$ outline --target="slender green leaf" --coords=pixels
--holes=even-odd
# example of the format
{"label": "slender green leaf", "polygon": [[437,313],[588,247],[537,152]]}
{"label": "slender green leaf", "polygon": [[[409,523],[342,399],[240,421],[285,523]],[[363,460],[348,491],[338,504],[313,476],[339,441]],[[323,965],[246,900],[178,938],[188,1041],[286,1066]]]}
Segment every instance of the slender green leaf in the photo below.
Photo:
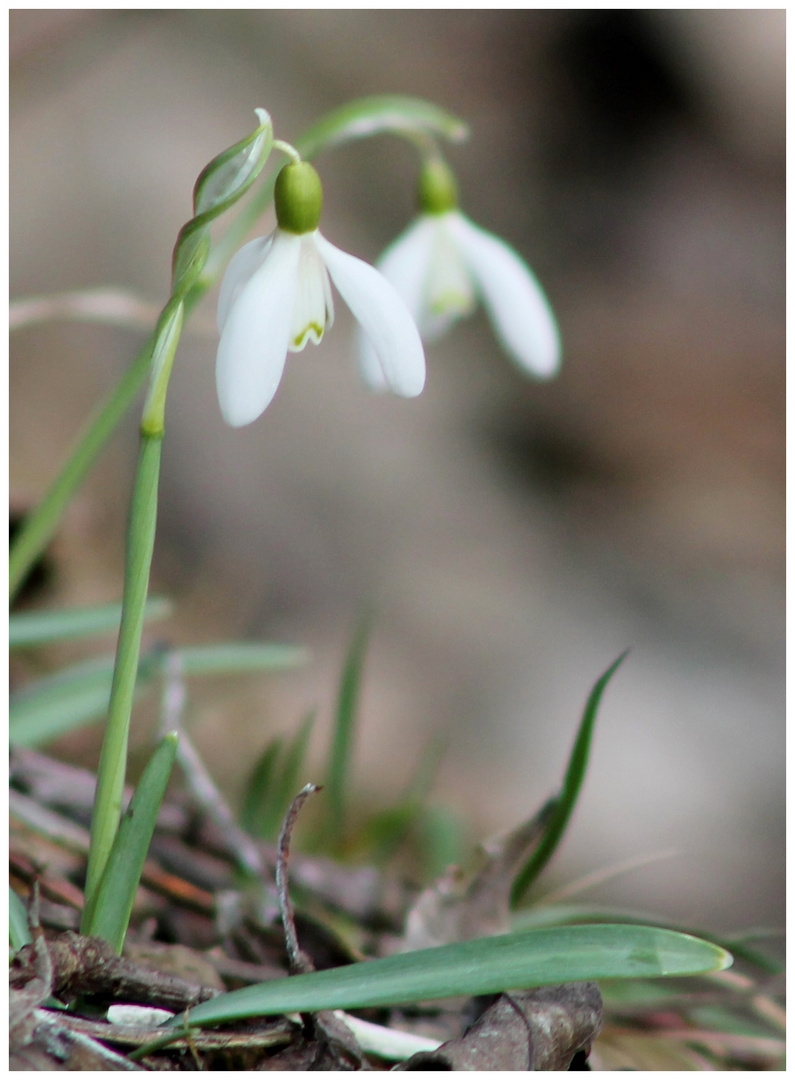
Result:
{"label": "slender green leaf", "polygon": [[292,740],[288,744],[281,735],[270,742],[254,768],[245,793],[241,814],[241,824],[252,835],[262,839],[275,840],[288,807],[300,788],[299,773],[305,761],[310,736],[315,717],[313,710],[304,719]]}
{"label": "slender green leaf", "polygon": [[272,810],[277,762],[283,751],[285,737],[277,736],[268,743],[253,769],[244,794],[240,815],[241,827],[252,836],[261,839],[271,838],[270,829],[273,821]]}
{"label": "slender green leaf", "polygon": [[84,933],[101,937],[110,943],[117,952],[121,953],[134,900],[160,808],[176,756],[178,736],[174,731],[164,737],[155,750],[142,775],[119,826],[93,905],[84,912],[82,929]]}
{"label": "slender green leaf", "polygon": [[247,1017],[332,1009],[348,1009],[392,1005],[464,995],[479,995],[565,982],[610,978],[642,978],[696,974],[723,969],[731,964],[731,956],[721,948],[699,939],[653,927],[601,925],[546,929],[514,933],[433,948],[272,981],[237,990],[193,1008],[188,1019],[191,1024],[205,1025]]}
{"label": "slender green leaf", "polygon": [[[59,611],[31,612],[12,614],[9,620],[9,647],[33,646],[118,631],[121,615],[121,603],[98,606],[74,608]],[[147,601],[144,615],[145,621],[154,621],[168,617],[173,609],[171,602],[163,598],[152,598]]]}
{"label": "slender green leaf", "polygon": [[30,943],[32,939],[30,934],[27,911],[24,903],[17,893],[9,886],[9,941],[12,954],[16,953],[25,945]]}
{"label": "slender green leaf", "polygon": [[97,409],[78,437],[75,448],[50,486],[42,501],[25,519],[10,548],[9,559],[9,588],[12,601],[20,589],[31,567],[55,533],[63,513],[98,458],[105,445],[134,400],[148,373],[155,340],[154,333],[133,360],[119,382]]}
{"label": "slender green leaf", "polygon": [[626,656],[626,651],[608,668],[595,684],[589,696],[570,757],[561,790],[539,843],[515,879],[511,895],[512,906],[516,906],[551,858],[562,838],[579,794],[587,766],[593,729],[601,698],[609,681]]}
{"label": "slender green leaf", "polygon": [[[107,714],[113,667],[113,657],[102,657],[70,666],[34,683],[12,695],[9,712],[9,738],[12,745],[32,747],[42,744],[65,733],[100,719]],[[139,673],[139,684],[145,682],[149,671]]]}
{"label": "slender green leaf", "polygon": [[182,672],[186,675],[201,675],[232,674],[257,671],[281,671],[305,664],[309,656],[308,650],[301,647],[279,644],[248,642],[230,642],[203,646],[190,646],[171,650],[179,655]]}
{"label": "slender green leaf", "polygon": [[[30,685],[12,695],[9,716],[9,737],[13,745],[33,747],[102,718],[107,715],[115,657],[105,656],[67,667]],[[262,670],[281,671],[305,662],[307,651],[293,646],[244,642],[182,648],[173,650],[180,658],[183,673],[187,675],[220,675]],[[155,650],[142,657],[138,668],[136,690],[139,691],[162,672],[161,654]]]}
{"label": "slender green leaf", "polygon": [[363,618],[354,634],[346,659],[342,674],[337,702],[334,728],[327,772],[326,791],[329,809],[328,818],[328,843],[333,847],[343,840],[345,829],[345,817],[348,801],[348,788],[353,742],[353,737],[365,655],[371,628],[371,619],[369,615]]}

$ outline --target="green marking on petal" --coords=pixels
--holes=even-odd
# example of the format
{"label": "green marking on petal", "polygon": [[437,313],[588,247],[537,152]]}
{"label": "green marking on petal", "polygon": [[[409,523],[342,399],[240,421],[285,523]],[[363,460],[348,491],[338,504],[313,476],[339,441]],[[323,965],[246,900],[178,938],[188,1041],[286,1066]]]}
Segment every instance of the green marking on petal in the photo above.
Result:
{"label": "green marking on petal", "polygon": [[309,339],[316,345],[321,341],[325,328],[316,323],[309,323],[293,340],[291,346],[291,351],[299,351],[303,349]]}
{"label": "green marking on petal", "polygon": [[442,294],[435,294],[429,304],[429,308],[432,314],[437,315],[455,314],[463,316],[473,312],[475,305],[474,300],[471,294],[450,291]]}

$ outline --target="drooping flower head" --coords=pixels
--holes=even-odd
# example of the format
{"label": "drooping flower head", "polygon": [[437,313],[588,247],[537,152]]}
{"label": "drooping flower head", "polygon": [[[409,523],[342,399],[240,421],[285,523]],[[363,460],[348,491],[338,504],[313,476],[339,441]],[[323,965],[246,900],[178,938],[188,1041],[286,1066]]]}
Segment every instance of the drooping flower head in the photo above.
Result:
{"label": "drooping flower head", "polygon": [[217,389],[223,418],[232,426],[243,426],[258,418],[274,397],[283,373],[287,352],[301,352],[310,341],[317,345],[333,322],[334,312],[329,276],[359,322],[371,350],[371,363],[378,371],[379,385],[407,398],[421,393],[425,378],[424,352],[417,328],[407,307],[392,285],[376,269],[330,244],[318,230],[323,194],[318,174],[310,164],[299,160],[285,166],[277,177],[274,195],[277,226],[271,236],[246,243],[230,262],[221,285],[218,308],[219,343],[216,368]]}
{"label": "drooping flower head", "polygon": [[[502,240],[472,223],[458,208],[456,184],[452,173],[441,157],[432,157],[424,163],[419,186],[420,215],[384,253],[376,265],[404,298],[425,341],[433,341],[445,333],[456,320],[472,313],[481,299],[488,314],[498,340],[509,355],[524,370],[541,379],[554,375],[559,368],[561,347],[556,320],[547,299],[534,274],[517,253]],[[364,341],[360,352],[363,376],[375,387],[386,388],[371,349]]]}

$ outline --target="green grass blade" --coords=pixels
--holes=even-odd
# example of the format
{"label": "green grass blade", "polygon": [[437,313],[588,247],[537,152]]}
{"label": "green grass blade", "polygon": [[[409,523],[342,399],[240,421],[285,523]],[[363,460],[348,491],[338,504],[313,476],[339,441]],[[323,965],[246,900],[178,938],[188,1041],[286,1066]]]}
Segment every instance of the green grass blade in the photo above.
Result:
{"label": "green grass blade", "polygon": [[300,789],[299,773],[305,761],[315,714],[313,710],[305,717],[293,739],[285,745],[285,737],[279,736],[269,743],[255,767],[248,783],[241,810],[241,824],[246,831],[260,839],[273,840],[277,838],[282,821],[291,801]]}
{"label": "green grass blade", "polygon": [[721,948],[699,939],[653,927],[600,925],[519,932],[434,948],[272,981],[232,992],[191,1009],[189,1023],[203,1025],[248,1017],[341,1008],[346,1009],[385,1006],[464,995],[478,995],[580,980],[694,975],[726,968],[732,957]]}
{"label": "green grass blade", "polygon": [[20,897],[13,889],[9,887],[9,943],[12,954],[16,953],[25,945],[30,943],[32,939],[30,933],[26,908],[24,903]]}
{"label": "green grass blade", "polygon": [[[114,662],[113,656],[105,656],[70,666],[35,682],[12,695],[9,714],[9,738],[13,745],[32,747],[40,745],[67,732],[101,719],[107,714],[111,688]],[[185,675],[209,675],[232,674],[254,671],[280,671],[305,663],[307,651],[293,646],[244,642],[192,647],[173,650],[179,657]],[[140,690],[162,672],[161,654],[155,649],[140,659],[135,690]]]}
{"label": "green grass blade", "polygon": [[365,656],[371,628],[371,618],[367,615],[360,623],[353,637],[344,665],[338,695],[334,727],[325,788],[328,801],[328,821],[327,842],[332,849],[341,843],[345,833],[345,817],[348,800],[348,790],[354,730]]}
{"label": "green grass blade", "polygon": [[603,693],[609,681],[626,656],[626,651],[613,663],[597,681],[589,695],[568,764],[562,787],[540,842],[514,880],[511,896],[512,906],[516,906],[551,858],[562,838],[579,794],[587,766],[594,724]]}
{"label": "green grass blade", "polygon": [[261,839],[271,838],[273,795],[275,782],[277,762],[283,752],[284,744],[284,736],[277,736],[268,743],[255,765],[245,790],[240,813],[241,827],[252,836]]}
{"label": "green grass blade", "polygon": [[230,642],[211,645],[183,647],[173,650],[180,658],[181,670],[184,675],[200,675],[233,674],[255,671],[281,671],[305,664],[310,656],[304,647],[269,643],[245,642]]}
{"label": "green grass blade", "polygon": [[[121,603],[100,606],[73,608],[61,611],[19,613],[11,616],[9,622],[9,647],[34,646],[95,635],[118,630],[121,616]],[[147,601],[144,616],[147,621],[158,620],[169,616],[173,610],[171,602],[162,598],[153,598]]]}
{"label": "green grass blade", "polygon": [[79,437],[74,450],[51,485],[39,506],[27,516],[10,549],[9,560],[9,587],[12,601],[22,584],[31,566],[42,552],[54,534],[65,509],[95,463],[110,437],[133,402],[148,373],[154,340],[153,335],[137,355],[117,385],[100,406]]}
{"label": "green grass blade", "polygon": [[178,738],[176,733],[170,733],[161,740],[145,769],[120,824],[92,909],[85,912],[81,932],[101,937],[110,943],[117,953],[121,952],[134,900],[158,815],[176,755]]}
{"label": "green grass blade", "polygon": [[70,666],[29,686],[12,695],[9,712],[9,738],[12,745],[32,747],[42,744],[65,733],[100,719],[107,714],[113,667],[113,657],[107,656]]}

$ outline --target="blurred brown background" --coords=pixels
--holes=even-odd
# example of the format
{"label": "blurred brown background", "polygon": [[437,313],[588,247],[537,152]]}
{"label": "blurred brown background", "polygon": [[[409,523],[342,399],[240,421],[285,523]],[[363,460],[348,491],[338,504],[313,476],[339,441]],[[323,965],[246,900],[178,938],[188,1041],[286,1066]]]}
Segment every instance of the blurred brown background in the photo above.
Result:
{"label": "blurred brown background", "polygon": [[[325,110],[362,95],[397,92],[427,97],[470,121],[471,142],[450,151],[466,213],[516,246],[535,267],[558,314],[565,346],[563,373],[549,385],[529,382],[502,355],[481,314],[429,350],[428,389],[415,401],[369,397],[355,374],[352,321],[340,302],[336,326],[321,346],[289,359],[283,386],[263,419],[240,432],[223,427],[214,396],[214,295],[200,310],[180,349],[170,395],[154,585],[179,603],[178,617],[151,632],[184,643],[247,635],[308,643],[315,657],[307,673],[192,687],[191,726],[216,775],[232,794],[273,731],[290,731],[312,703],[321,707],[321,750],[342,657],[359,610],[374,599],[380,612],[368,664],[357,755],[361,792],[396,797],[434,732],[448,741],[435,796],[469,816],[478,835],[508,829],[556,787],[583,703],[592,682],[625,647],[633,651],[606,694],[584,795],[549,884],[636,856],[675,849],[677,857],[630,874],[590,894],[707,925],[774,924],[783,917],[784,131],[784,15],[782,11],[20,10],[11,12],[11,291],[14,298],[112,284],[157,305],[167,296],[170,253],[198,172],[213,155],[251,130],[255,105],[271,111],[278,138],[294,139]],[[19,511],[40,497],[84,419],[140,345],[147,329],[57,322],[17,331],[11,353],[11,497]],[[120,595],[123,526],[136,444],[133,415],[72,507],[51,552],[52,576],[39,605],[100,602]],[[411,220],[416,162],[409,147],[383,136],[320,159],[325,188],[324,232],[335,244],[371,260]],[[94,760],[97,730],[60,747]]]}

